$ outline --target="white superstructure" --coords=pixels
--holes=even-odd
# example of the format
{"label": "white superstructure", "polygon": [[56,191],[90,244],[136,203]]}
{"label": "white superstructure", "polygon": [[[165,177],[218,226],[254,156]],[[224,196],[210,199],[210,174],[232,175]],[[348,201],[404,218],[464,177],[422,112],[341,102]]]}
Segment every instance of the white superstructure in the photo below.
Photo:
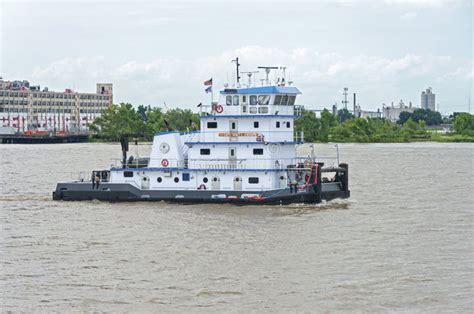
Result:
{"label": "white superstructure", "polygon": [[137,186],[152,189],[193,190],[197,188],[209,190],[243,190],[247,191],[268,190],[287,187],[290,181],[287,168],[297,163],[295,144],[302,140],[301,136],[295,136],[294,123],[298,108],[295,104],[297,95],[301,93],[296,87],[282,86],[264,86],[247,88],[225,89],[221,91],[218,102],[212,104],[209,111],[201,115],[201,131],[183,134],[174,131],[155,134],[147,167],[135,169],[124,167],[112,168],[110,175],[110,182],[131,183]]}

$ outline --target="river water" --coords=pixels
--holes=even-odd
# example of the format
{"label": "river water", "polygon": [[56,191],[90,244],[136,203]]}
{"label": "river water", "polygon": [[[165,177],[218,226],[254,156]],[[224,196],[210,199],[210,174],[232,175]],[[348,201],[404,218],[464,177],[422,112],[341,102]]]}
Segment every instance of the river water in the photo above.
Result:
{"label": "river water", "polygon": [[[56,181],[69,180],[71,173],[108,167],[111,156],[120,157],[120,146],[110,144],[0,145],[0,310],[5,311],[72,311],[248,312],[403,311],[469,312],[474,306],[474,237],[473,160],[474,144],[411,143],[407,144],[340,144],[341,160],[350,164],[351,198],[313,206],[297,206],[170,205],[165,203],[58,202],[50,200]],[[319,145],[318,152],[332,149],[332,145]],[[140,144],[138,148],[143,154],[150,147]]]}

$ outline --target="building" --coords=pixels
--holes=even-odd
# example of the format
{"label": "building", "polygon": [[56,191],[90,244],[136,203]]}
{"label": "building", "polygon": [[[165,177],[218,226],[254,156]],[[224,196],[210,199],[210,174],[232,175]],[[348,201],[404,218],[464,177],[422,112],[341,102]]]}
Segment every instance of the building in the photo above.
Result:
{"label": "building", "polygon": [[413,111],[419,108],[413,107],[411,101],[407,107],[403,102],[403,100],[400,100],[400,102],[398,106],[394,106],[393,101],[391,105],[392,106],[385,106],[385,104],[383,104],[383,108],[382,109],[384,118],[394,122],[398,121],[401,112],[408,112],[413,113]]}
{"label": "building", "polygon": [[427,91],[422,91],[421,96],[421,108],[426,110],[427,109],[434,111],[436,111],[435,104],[435,95],[436,94],[432,93],[432,88],[430,87],[425,90]]}
{"label": "building", "polygon": [[16,132],[35,131],[58,132],[87,132],[91,123],[101,115],[101,111],[112,105],[113,101],[113,88],[111,83],[96,83],[96,92],[90,93],[79,93],[67,88],[62,92],[51,91],[46,87],[41,90],[39,86],[31,86],[28,81],[6,81],[0,78],[0,127],[15,128]]}

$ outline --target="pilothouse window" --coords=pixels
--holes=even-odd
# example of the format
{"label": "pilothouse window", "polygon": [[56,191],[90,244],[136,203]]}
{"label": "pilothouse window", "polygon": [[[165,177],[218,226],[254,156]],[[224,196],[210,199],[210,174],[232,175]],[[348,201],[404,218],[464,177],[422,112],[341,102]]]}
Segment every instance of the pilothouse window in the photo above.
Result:
{"label": "pilothouse window", "polygon": [[288,95],[284,95],[282,98],[281,106],[282,105],[287,105],[288,99]]}
{"label": "pilothouse window", "polygon": [[291,106],[295,104],[295,100],[296,96],[289,96],[288,103],[289,106]]}
{"label": "pilothouse window", "polygon": [[256,95],[252,95],[248,98],[250,98],[250,105],[257,105],[257,97]]}
{"label": "pilothouse window", "polygon": [[230,95],[226,96],[226,104],[227,106],[231,106],[232,104],[232,97],[233,96]]}
{"label": "pilothouse window", "polygon": [[238,95],[234,95],[233,98],[233,105],[235,106],[239,105],[239,97]]}
{"label": "pilothouse window", "polygon": [[270,95],[261,95],[257,97],[259,98],[258,99],[259,105],[268,105],[270,101]]}
{"label": "pilothouse window", "polygon": [[281,95],[277,95],[275,96],[274,105],[280,105],[282,97]]}

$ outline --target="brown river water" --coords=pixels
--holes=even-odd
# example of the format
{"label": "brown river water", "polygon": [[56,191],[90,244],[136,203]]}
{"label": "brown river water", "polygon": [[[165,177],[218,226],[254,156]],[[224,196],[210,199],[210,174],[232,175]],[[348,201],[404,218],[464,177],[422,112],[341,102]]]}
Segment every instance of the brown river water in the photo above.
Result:
{"label": "brown river water", "polygon": [[[473,176],[474,144],[411,143],[407,144],[340,144],[341,161],[349,163],[352,198],[318,205],[267,206],[199,205],[173,205],[160,202],[149,203],[60,202],[50,200],[56,182],[71,179],[71,173],[109,167],[111,157],[120,157],[120,146],[110,144],[0,145],[0,310],[5,311],[25,311],[202,312],[321,312],[343,311],[398,312],[470,312],[474,306],[474,189]],[[332,149],[332,145],[318,145],[318,152]],[[145,152],[151,147],[139,144],[138,150]]]}

